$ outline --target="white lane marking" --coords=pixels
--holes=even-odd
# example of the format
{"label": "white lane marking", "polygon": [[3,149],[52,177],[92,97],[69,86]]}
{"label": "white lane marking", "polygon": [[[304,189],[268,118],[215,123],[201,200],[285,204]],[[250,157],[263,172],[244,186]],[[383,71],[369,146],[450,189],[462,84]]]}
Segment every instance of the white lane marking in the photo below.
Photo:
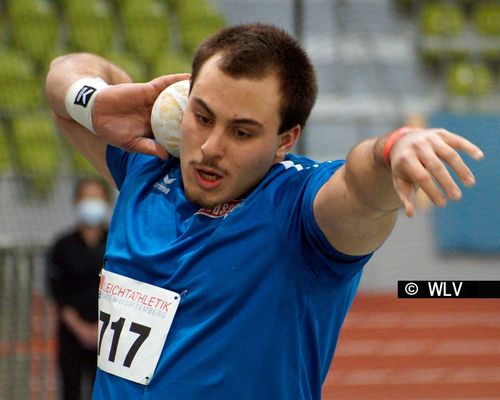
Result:
{"label": "white lane marking", "polygon": [[433,328],[450,328],[460,326],[470,326],[474,325],[475,328],[488,327],[500,327],[500,312],[440,312],[434,313],[410,312],[359,312],[351,311],[348,315],[344,324],[344,328],[353,329],[392,328],[422,328],[426,329]]}
{"label": "white lane marking", "polygon": [[394,385],[439,384],[500,383],[500,367],[484,368],[412,368],[409,365],[408,369],[393,369],[389,368],[373,369],[336,369],[327,379],[328,385],[343,386],[374,385],[384,385],[389,386]]}
{"label": "white lane marking", "polygon": [[500,339],[393,339],[371,339],[365,340],[351,339],[347,339],[340,344],[336,351],[335,357],[374,356],[394,356],[427,355],[500,355]]}

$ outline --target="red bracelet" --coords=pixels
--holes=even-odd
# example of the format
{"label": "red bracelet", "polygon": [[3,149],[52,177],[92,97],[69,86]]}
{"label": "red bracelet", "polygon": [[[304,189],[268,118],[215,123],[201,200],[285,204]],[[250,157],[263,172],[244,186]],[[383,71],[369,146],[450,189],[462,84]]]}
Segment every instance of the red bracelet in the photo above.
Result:
{"label": "red bracelet", "polygon": [[386,164],[390,166],[391,164],[390,155],[392,148],[397,141],[404,135],[410,131],[416,129],[411,127],[405,126],[403,126],[390,134],[385,143],[383,150],[383,157]]}

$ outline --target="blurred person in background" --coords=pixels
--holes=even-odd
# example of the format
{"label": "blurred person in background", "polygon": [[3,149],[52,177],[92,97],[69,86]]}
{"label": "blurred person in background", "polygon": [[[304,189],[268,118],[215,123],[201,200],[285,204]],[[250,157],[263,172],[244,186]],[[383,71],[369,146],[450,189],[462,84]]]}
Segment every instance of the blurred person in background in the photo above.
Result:
{"label": "blurred person in background", "polygon": [[107,222],[112,200],[110,189],[106,182],[98,178],[83,178],[76,185],[74,191],[74,205],[76,217],[76,227],[56,240],[48,254],[48,281],[51,294],[57,306],[58,324],[58,358],[60,373],[62,380],[62,399],[67,400],[76,400],[89,398],[96,371],[97,357],[97,333],[99,273],[102,267],[107,235]]}

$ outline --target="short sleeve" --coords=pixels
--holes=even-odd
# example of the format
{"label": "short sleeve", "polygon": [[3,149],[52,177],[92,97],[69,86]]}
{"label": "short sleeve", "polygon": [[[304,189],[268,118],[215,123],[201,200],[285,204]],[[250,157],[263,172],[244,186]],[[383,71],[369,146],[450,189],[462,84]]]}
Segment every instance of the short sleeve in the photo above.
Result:
{"label": "short sleeve", "polygon": [[116,184],[118,190],[122,190],[121,189],[127,176],[133,173],[141,170],[145,163],[156,162],[163,163],[163,161],[157,157],[138,153],[130,153],[109,144],[106,149],[106,160],[108,168]]}
{"label": "short sleeve", "polygon": [[333,247],[319,227],[314,216],[313,209],[314,200],[319,190],[340,167],[344,164],[343,160],[325,162],[320,164],[304,165],[300,164],[295,161],[293,166],[282,172],[274,198],[274,210],[275,220],[282,232],[286,236],[292,251],[300,251],[299,257],[303,257],[306,264],[317,272],[324,271],[329,271],[339,278],[351,277],[361,269],[371,257],[372,253],[361,256],[353,256],[342,253]]}

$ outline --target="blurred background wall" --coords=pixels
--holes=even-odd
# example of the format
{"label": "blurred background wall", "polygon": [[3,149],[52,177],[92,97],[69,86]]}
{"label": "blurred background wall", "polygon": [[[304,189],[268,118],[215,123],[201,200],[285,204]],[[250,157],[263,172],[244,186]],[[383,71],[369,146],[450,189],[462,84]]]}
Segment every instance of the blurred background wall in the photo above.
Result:
{"label": "blurred background wall", "polygon": [[90,51],[107,57],[121,66],[137,81],[146,81],[158,75],[189,70],[191,56],[197,43],[223,25],[247,22],[273,23],[296,35],[309,53],[317,71],[320,88],[318,101],[297,151],[320,160],[344,158],[351,147],[364,138],[390,131],[404,124],[441,126],[464,135],[483,147],[486,157],[483,162],[469,164],[477,179],[476,188],[464,190],[464,200],[439,211],[431,208],[423,195],[419,198],[420,212],[410,221],[402,215],[393,235],[368,265],[361,284],[361,293],[395,293],[398,279],[499,279],[500,255],[500,114],[500,0],[492,0],[201,0],[0,0],[0,399],[53,398],[57,390],[53,361],[52,311],[45,297],[43,277],[45,248],[55,236],[72,225],[71,191],[76,177],[95,173],[86,161],[72,151],[55,130],[43,94],[44,80],[51,58],[72,51]]}

